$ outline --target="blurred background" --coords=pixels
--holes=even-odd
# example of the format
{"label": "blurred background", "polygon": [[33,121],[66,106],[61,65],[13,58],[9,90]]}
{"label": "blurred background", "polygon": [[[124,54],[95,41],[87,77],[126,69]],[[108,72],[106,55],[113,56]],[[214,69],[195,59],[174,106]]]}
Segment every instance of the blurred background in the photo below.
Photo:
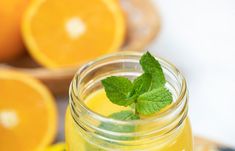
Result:
{"label": "blurred background", "polygon": [[188,82],[190,101],[190,114],[194,133],[209,137],[228,144],[235,146],[235,122],[234,118],[235,112],[234,108],[235,104],[234,100],[235,96],[234,89],[235,91],[235,58],[235,0],[188,0],[154,0],[155,4],[159,6],[162,18],[162,29],[159,37],[151,45],[149,49],[156,54],[168,59],[176,65],[184,74]]}
{"label": "blurred background", "polygon": [[[64,141],[64,117],[68,99],[68,87],[72,77],[81,64],[114,51],[130,50],[135,51],[148,50],[155,55],[165,58],[177,66],[187,79],[190,105],[189,112],[194,134],[200,137],[196,142],[197,146],[202,144],[211,145],[213,149],[219,144],[235,147],[235,122],[234,118],[235,112],[235,92],[235,49],[235,0],[229,0],[115,0],[111,0],[105,5],[96,0],[90,0],[95,3],[83,2],[84,7],[79,7],[81,1],[65,0],[58,1],[54,0],[37,0],[31,1],[27,0],[1,1],[0,6],[0,133],[5,134],[0,136],[0,151],[6,151],[6,143],[11,144],[11,139],[16,134],[22,136],[35,117],[29,116],[32,106],[38,111],[35,115],[40,119],[44,115],[53,121],[51,130],[58,135],[50,134],[50,138],[52,142]],[[25,125],[17,127],[20,114],[27,121]],[[106,5],[113,6],[113,11],[108,10]],[[15,92],[15,97],[11,92],[16,89],[20,91]],[[48,109],[48,105],[52,102],[54,106]],[[25,101],[13,100],[17,98],[25,99]],[[95,15],[93,10],[100,11]],[[79,18],[75,16],[79,14]]]}

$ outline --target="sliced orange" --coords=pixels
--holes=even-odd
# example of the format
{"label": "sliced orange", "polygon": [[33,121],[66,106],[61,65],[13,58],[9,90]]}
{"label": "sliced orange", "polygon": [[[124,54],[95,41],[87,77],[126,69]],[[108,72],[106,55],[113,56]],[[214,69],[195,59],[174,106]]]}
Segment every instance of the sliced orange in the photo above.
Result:
{"label": "sliced orange", "polygon": [[72,67],[77,66],[87,61],[95,58],[106,53],[118,50],[124,41],[125,33],[125,22],[122,10],[116,0],[34,0],[29,7],[24,16],[23,23],[23,36],[30,53],[38,62],[47,67],[52,68]]}
{"label": "sliced orange", "polygon": [[4,71],[0,70],[0,151],[39,151],[43,149],[53,141],[56,133],[57,121],[57,115],[55,102],[52,96],[46,88],[45,86],[35,79],[27,75],[20,73],[9,71]]}

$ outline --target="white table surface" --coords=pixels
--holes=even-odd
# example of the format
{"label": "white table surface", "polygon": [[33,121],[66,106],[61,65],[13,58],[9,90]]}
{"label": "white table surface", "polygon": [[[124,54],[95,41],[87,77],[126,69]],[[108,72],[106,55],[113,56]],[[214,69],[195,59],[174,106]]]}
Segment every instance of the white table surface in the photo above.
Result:
{"label": "white table surface", "polygon": [[162,30],[160,35],[149,48],[150,51],[155,54],[165,58],[175,64],[183,73],[187,79],[190,95],[190,115],[194,133],[199,134],[225,143],[235,147],[235,0],[153,0],[159,7],[162,17]]}

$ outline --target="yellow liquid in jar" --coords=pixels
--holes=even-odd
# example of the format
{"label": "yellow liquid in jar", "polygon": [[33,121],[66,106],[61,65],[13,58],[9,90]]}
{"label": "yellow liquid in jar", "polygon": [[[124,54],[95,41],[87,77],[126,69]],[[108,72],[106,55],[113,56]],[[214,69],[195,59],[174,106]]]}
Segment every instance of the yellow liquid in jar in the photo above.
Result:
{"label": "yellow liquid in jar", "polygon": [[[101,147],[95,146],[91,144],[88,143],[80,134],[77,124],[74,122],[70,112],[68,108],[66,115],[66,135],[67,151],[106,151],[105,149],[101,149]],[[146,150],[151,151],[193,151],[193,145],[191,129],[190,123],[188,117],[182,124],[182,128],[177,132],[177,136],[172,139],[166,143],[160,145],[162,147],[155,147],[158,149],[149,150],[145,148]],[[130,109],[131,108],[119,106],[114,104],[109,101],[104,90],[102,89],[90,95],[86,100],[85,103],[89,109],[93,111],[102,115],[107,116],[113,113],[121,111]],[[129,149],[128,147],[124,149],[127,151],[135,151],[140,150],[139,148],[133,149]],[[92,147],[87,148],[87,144]],[[108,150],[107,151],[112,151],[112,149]],[[159,146],[159,143],[155,145]]]}

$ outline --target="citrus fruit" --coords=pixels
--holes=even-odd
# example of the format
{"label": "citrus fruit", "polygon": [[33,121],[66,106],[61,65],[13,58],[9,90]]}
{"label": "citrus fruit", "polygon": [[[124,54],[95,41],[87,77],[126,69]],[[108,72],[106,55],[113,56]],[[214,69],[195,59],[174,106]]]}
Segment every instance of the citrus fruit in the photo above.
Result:
{"label": "citrus fruit", "polygon": [[53,145],[47,148],[45,151],[66,151],[66,147],[65,143],[59,143],[54,145]]}
{"label": "citrus fruit", "polygon": [[122,10],[116,0],[42,0],[34,0],[28,8],[24,16],[22,30],[24,39],[31,55],[34,59],[43,65],[50,68],[60,68],[77,66],[87,61],[112,51],[116,51],[122,44],[125,36],[125,22]]}
{"label": "citrus fruit", "polygon": [[35,79],[27,75],[21,73],[10,71],[4,71],[0,70],[0,151],[36,151],[40,150],[44,148],[53,141],[56,133],[57,121],[57,114],[54,99],[45,86]]}
{"label": "citrus fruit", "polygon": [[20,27],[21,22],[22,14],[26,7],[28,2],[28,0],[1,0],[0,3],[0,21],[1,25],[0,32],[0,61],[7,61],[12,59],[19,55],[24,51],[23,44],[21,36]]}

